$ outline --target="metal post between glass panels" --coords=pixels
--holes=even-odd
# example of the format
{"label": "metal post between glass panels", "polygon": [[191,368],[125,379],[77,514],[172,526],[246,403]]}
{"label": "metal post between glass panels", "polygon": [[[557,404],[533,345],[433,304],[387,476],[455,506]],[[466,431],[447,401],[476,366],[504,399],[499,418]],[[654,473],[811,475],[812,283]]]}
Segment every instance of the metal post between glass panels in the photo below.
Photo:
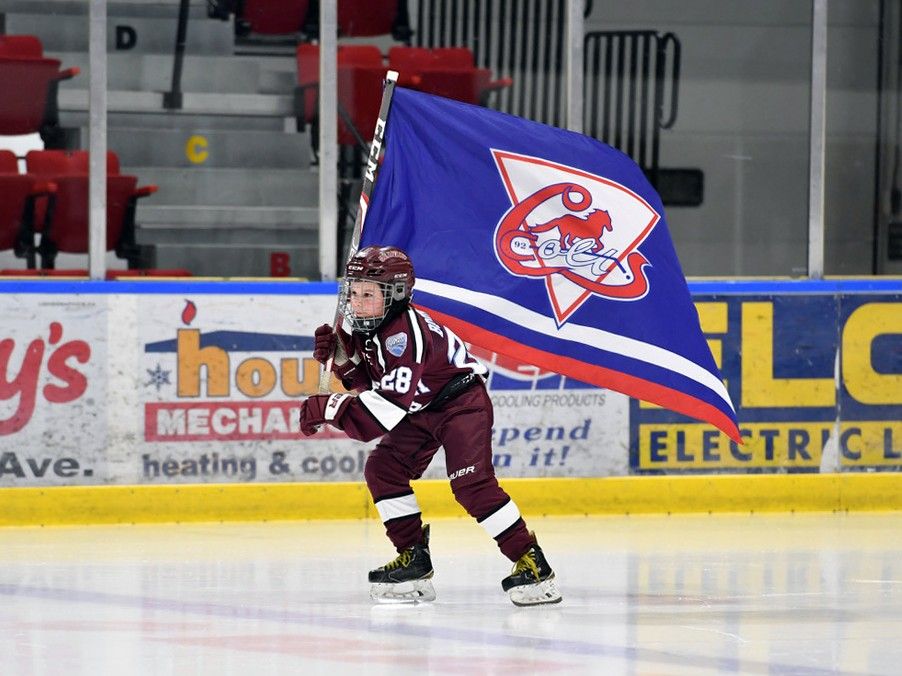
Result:
{"label": "metal post between glass panels", "polygon": [[106,52],[107,12],[105,0],[91,0],[89,18],[89,55],[90,71],[89,94],[89,249],[89,275],[91,279],[103,279],[105,275],[107,178],[107,63]]}
{"label": "metal post between glass panels", "polygon": [[584,0],[568,0],[567,5],[565,40],[567,44],[566,69],[567,114],[566,123],[569,130],[581,133],[583,129],[583,83],[584,79],[583,62],[584,16],[583,12]]}
{"label": "metal post between glass panels", "polygon": [[827,57],[827,0],[813,0],[812,9],[812,31],[811,76],[809,191],[808,264],[808,277],[817,279],[822,278],[824,273],[824,215],[825,171],[826,81]]}
{"label": "metal post between glass panels", "polygon": [[338,156],[337,131],[337,11],[335,2],[320,2],[319,119],[319,267],[322,280],[332,280],[336,279],[338,226],[337,219],[337,162]]}

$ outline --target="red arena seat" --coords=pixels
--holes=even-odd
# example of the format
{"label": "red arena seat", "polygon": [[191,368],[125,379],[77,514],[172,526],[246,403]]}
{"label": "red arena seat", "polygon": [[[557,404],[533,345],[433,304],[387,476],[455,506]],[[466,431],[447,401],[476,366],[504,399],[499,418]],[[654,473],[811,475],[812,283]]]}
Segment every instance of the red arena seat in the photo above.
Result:
{"label": "red arena seat", "polygon": [[303,131],[306,125],[315,122],[318,94],[319,72],[319,46],[311,43],[300,43],[296,49],[297,83],[295,94],[295,106],[298,131]]}
{"label": "red arena seat", "polygon": [[418,74],[419,81],[416,88],[427,93],[472,104],[479,104],[479,94],[475,69],[461,69],[432,69],[423,71]]}
{"label": "red arena seat", "polygon": [[397,46],[393,46],[389,49],[388,56],[388,67],[397,71],[403,75],[405,71],[410,72],[418,72],[430,66],[432,59],[432,50],[425,47]]}
{"label": "red arena seat", "polygon": [[0,57],[11,58],[43,58],[43,47],[38,37],[31,35],[0,35]]}
{"label": "red arena seat", "polygon": [[[301,32],[309,40],[317,40],[319,36],[319,8],[321,0],[207,0],[213,5],[230,7],[237,3],[236,22],[236,32],[240,37],[252,33],[262,34],[285,35]],[[413,33],[410,24],[407,0],[337,0],[337,21],[339,37],[364,37],[390,35],[398,42],[408,43]]]}
{"label": "red arena seat", "polygon": [[466,47],[437,47],[431,49],[436,68],[475,68],[474,56],[472,50]]}
{"label": "red arena seat", "polygon": [[[88,182],[86,175],[55,176],[54,181],[58,186],[52,214],[42,233],[40,250],[43,254],[48,251],[48,239],[52,242],[54,255],[58,251],[70,253],[86,253],[88,249]],[[109,176],[107,184],[107,217],[106,250],[112,250],[116,248],[123,234],[123,227],[128,202],[136,188],[137,178],[132,176]]]}
{"label": "red arena seat", "polygon": [[[89,171],[89,153],[85,151],[46,150],[42,151],[30,151],[26,157],[27,168],[30,174],[51,179],[58,176],[74,174],[87,175]],[[36,204],[35,219],[35,227],[37,232],[41,232],[46,216],[48,200],[41,200]],[[119,159],[113,151],[107,151],[107,172],[109,176],[119,175]]]}
{"label": "red arena seat", "polygon": [[71,78],[80,73],[77,67],[61,70],[59,59],[44,58],[41,44],[37,37],[25,35],[10,36],[0,35],[0,91],[3,103],[0,107],[0,135],[17,135],[39,132],[47,145],[56,141],[59,131],[57,101],[57,90],[59,81]]}
{"label": "red arena seat", "polygon": [[476,68],[472,51],[465,47],[449,47],[431,48],[396,46],[389,49],[389,67],[400,74],[399,82],[403,85],[425,92],[473,104],[486,105],[489,93],[511,86],[512,80],[508,78],[492,80],[491,73],[488,69]]}
{"label": "red arena seat", "polygon": [[475,68],[473,52],[467,47],[448,47],[434,48],[402,46],[398,45],[390,48],[388,53],[389,67],[395,70],[419,71],[433,69],[451,69],[456,68],[471,69]]}
{"label": "red arena seat", "polygon": [[10,150],[0,150],[0,250],[13,250],[16,257],[25,258],[29,268],[35,268],[35,207],[37,201],[50,195],[57,188],[53,182],[39,180],[36,176],[19,174],[17,156]]}
{"label": "red arena seat", "polygon": [[18,157],[10,150],[0,150],[0,175],[15,174],[19,174],[18,165]]}
{"label": "red arena seat", "polygon": [[[47,215],[38,248],[43,268],[52,268],[57,252],[84,253],[88,252],[88,153],[84,151],[30,151],[25,158],[29,171],[51,179],[56,185],[56,191],[50,200]],[[157,192],[156,186],[137,187],[137,177],[119,174],[119,162],[114,153],[108,153],[106,250],[115,250],[118,257],[129,260],[130,265],[136,263],[138,248],[135,242],[135,212],[137,200]]]}
{"label": "red arena seat", "polygon": [[[76,173],[83,173],[87,174],[89,171],[89,153],[86,151],[71,151],[69,154],[69,167],[71,172]],[[108,175],[120,175],[120,165],[118,157],[114,151],[107,151],[107,155],[106,170]]]}
{"label": "red arena seat", "polygon": [[29,151],[26,157],[26,163],[28,171],[33,174],[45,176],[53,176],[70,173],[71,169],[70,154],[68,151],[60,150],[36,150],[34,151]]}
{"label": "red arena seat", "polygon": [[338,141],[340,145],[362,145],[366,146],[370,142],[378,116],[381,101],[386,68],[381,66],[344,65],[340,64],[338,68],[338,95],[339,103],[348,113],[350,120],[339,119]]}
{"label": "red arena seat", "polygon": [[[365,138],[372,133],[381,99],[382,85],[386,71],[381,51],[375,45],[340,45],[337,51],[338,73],[338,100],[341,111],[338,128],[338,141],[340,145],[354,145],[359,143],[358,136]],[[319,46],[314,44],[302,43],[297,48],[298,85],[295,101],[297,113],[298,130],[302,131],[308,123],[313,125],[312,136],[316,136],[315,124],[318,112],[319,60]],[[313,138],[314,145],[318,139]]]}
{"label": "red arena seat", "polygon": [[337,59],[339,64],[346,65],[373,66],[384,66],[384,61],[382,53],[378,46],[374,45],[367,44],[363,45],[339,45],[337,49]]}
{"label": "red arena seat", "polygon": [[339,0],[337,7],[337,20],[339,35],[343,37],[362,37],[386,35],[392,35],[394,39],[400,42],[408,42],[412,34],[406,0]]}
{"label": "red arena seat", "polygon": [[265,35],[285,35],[300,32],[304,25],[310,6],[310,0],[244,0],[240,3],[236,19],[241,34],[253,33]]}

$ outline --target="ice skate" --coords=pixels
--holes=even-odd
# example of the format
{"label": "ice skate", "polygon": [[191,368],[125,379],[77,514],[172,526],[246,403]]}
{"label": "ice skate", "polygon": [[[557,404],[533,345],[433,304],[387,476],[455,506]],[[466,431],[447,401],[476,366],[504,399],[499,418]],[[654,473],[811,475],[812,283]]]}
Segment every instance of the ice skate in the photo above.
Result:
{"label": "ice skate", "polygon": [[538,544],[534,544],[515,564],[511,574],[502,580],[502,589],[508,593],[511,600],[516,606],[527,606],[558,603],[562,598],[555,581],[555,575]]}
{"label": "ice skate", "polygon": [[428,548],[429,540],[429,525],[423,527],[423,535],[421,542],[405,549],[392,561],[379,568],[369,572],[369,581],[371,585],[370,595],[373,600],[382,603],[411,603],[432,601],[436,598],[431,579],[434,573]]}

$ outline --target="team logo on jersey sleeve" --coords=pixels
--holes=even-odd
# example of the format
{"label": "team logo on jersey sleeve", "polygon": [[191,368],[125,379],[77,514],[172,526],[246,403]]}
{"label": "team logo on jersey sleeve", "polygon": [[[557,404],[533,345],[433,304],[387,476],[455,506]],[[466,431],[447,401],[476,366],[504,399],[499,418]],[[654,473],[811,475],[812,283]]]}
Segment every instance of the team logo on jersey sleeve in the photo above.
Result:
{"label": "team logo on jersey sleeve", "polygon": [[408,337],[406,333],[400,332],[388,337],[385,342],[385,346],[389,353],[396,357],[400,357],[406,349],[408,342]]}
{"label": "team logo on jersey sleeve", "polygon": [[491,150],[512,206],[496,225],[494,244],[496,256],[507,271],[516,276],[543,279],[557,323],[561,325],[592,295],[615,300],[630,301],[642,299],[648,292],[650,286],[643,267],[652,264],[639,249],[660,219],[660,215],[637,193],[609,179],[577,169],[538,158],[495,150]]}

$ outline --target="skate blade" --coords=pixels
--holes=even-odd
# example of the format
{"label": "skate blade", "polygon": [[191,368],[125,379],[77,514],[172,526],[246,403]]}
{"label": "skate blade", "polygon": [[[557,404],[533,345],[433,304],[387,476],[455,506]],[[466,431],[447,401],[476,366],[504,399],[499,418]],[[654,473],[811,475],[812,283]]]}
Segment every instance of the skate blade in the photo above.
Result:
{"label": "skate blade", "polygon": [[513,604],[521,607],[548,604],[558,603],[562,601],[562,595],[558,589],[553,575],[542,582],[528,585],[522,585],[511,588],[508,592],[510,599]]}
{"label": "skate blade", "polygon": [[436,599],[436,595],[431,580],[427,579],[398,583],[371,583],[370,595],[373,600],[379,603],[392,604],[412,604],[422,602],[430,602]]}

